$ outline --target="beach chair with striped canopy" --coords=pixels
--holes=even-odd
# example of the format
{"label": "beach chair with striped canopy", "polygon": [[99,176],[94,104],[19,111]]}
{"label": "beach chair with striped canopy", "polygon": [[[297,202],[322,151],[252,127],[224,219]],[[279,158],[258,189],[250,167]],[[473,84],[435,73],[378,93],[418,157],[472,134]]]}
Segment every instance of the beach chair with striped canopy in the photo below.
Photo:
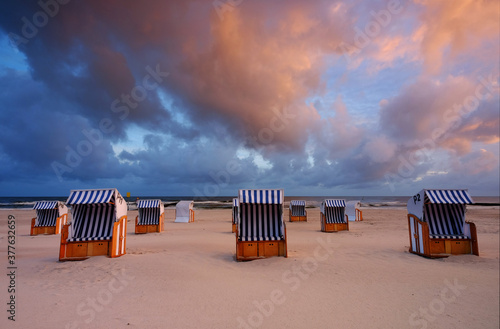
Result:
{"label": "beach chair with striped canopy", "polygon": [[320,211],[321,231],[326,232],[336,232],[345,230],[349,231],[349,223],[347,214],[345,213],[345,209],[346,205],[345,200],[335,199],[327,199],[322,202]]}
{"label": "beach chair with striped canopy", "polygon": [[72,190],[66,204],[72,206],[72,221],[63,226],[59,259],[60,261],[85,259],[91,256],[106,255],[113,257],[118,257],[125,254],[126,242],[127,206],[126,202],[116,189],[94,189],[90,190]]}
{"label": "beach chair with striped canopy", "polygon": [[176,205],[175,214],[176,218],[175,221],[176,223],[180,222],[183,223],[194,222],[194,201],[190,200],[181,200],[183,201],[179,201]]}
{"label": "beach chair with striped canopy", "polygon": [[297,221],[307,221],[307,212],[305,208],[306,208],[306,201],[302,200],[291,200],[289,204],[289,220],[290,222]]}
{"label": "beach chair with striped canopy", "polygon": [[236,236],[236,258],[238,261],[245,260],[250,260],[275,256],[282,256],[287,257],[287,248],[286,229],[283,217],[283,211],[284,193],[282,189],[250,190],[249,189],[239,190],[239,195],[238,230]]}
{"label": "beach chair with striped canopy", "polygon": [[33,236],[41,234],[60,234],[63,226],[67,220],[67,215],[68,209],[63,202],[57,201],[39,201],[35,203],[33,208],[36,212],[36,217],[32,219],[31,226],[30,235]]}
{"label": "beach chair with striped canopy", "polygon": [[474,203],[466,189],[461,190],[443,189],[424,189],[417,194],[410,198],[407,204],[410,242],[410,252],[423,256],[431,258],[436,258],[447,257],[453,254],[470,254],[479,255],[476,227],[474,223],[465,221],[466,205]]}
{"label": "beach chair with striped canopy", "polygon": [[135,228],[135,233],[139,234],[155,232],[162,232],[164,229],[164,206],[160,199],[154,200],[137,200],[138,216],[136,217]]}
{"label": "beach chair with striped canopy", "polygon": [[360,210],[361,205],[360,201],[355,201],[351,200],[346,202],[346,214],[348,215],[349,221],[362,221],[363,219],[362,213],[361,208]]}
{"label": "beach chair with striped canopy", "polygon": [[237,233],[238,219],[239,202],[238,198],[234,198],[233,200],[232,207],[232,233]]}

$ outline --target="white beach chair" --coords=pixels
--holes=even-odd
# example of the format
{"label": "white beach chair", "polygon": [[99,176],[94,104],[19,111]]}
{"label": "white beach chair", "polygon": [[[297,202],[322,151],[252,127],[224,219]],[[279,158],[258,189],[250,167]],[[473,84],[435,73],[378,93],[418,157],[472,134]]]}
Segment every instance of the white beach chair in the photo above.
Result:
{"label": "white beach chair", "polygon": [[352,200],[346,202],[346,214],[348,215],[349,221],[362,221],[363,219],[363,215],[361,210],[360,209],[361,205],[360,201],[352,201]]}
{"label": "white beach chair", "polygon": [[466,205],[473,203],[472,199],[466,190],[434,189],[424,189],[410,199],[407,204],[408,214],[408,221],[410,241],[410,252],[423,256],[432,258],[447,257],[452,254],[470,254],[479,255],[476,227],[474,223],[465,221]]}
{"label": "white beach chair", "polygon": [[176,216],[175,222],[181,222],[183,223],[194,222],[194,215],[195,215],[193,207],[194,207],[194,201],[188,201],[184,200],[177,203],[175,212]]}

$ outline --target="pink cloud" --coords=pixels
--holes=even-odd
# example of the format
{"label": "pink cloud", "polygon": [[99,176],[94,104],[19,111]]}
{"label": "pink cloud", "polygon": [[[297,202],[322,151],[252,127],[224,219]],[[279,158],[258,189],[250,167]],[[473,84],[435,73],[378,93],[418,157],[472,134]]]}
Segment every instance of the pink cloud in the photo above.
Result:
{"label": "pink cloud", "polygon": [[438,73],[449,61],[448,57],[455,58],[461,53],[466,52],[473,58],[477,51],[484,47],[484,43],[490,43],[495,46],[498,59],[498,37],[500,29],[500,7],[497,0],[476,1],[478,0],[444,1],[421,0],[416,2],[425,8],[420,18],[423,25],[419,28],[424,31],[421,46],[427,71],[434,74]]}

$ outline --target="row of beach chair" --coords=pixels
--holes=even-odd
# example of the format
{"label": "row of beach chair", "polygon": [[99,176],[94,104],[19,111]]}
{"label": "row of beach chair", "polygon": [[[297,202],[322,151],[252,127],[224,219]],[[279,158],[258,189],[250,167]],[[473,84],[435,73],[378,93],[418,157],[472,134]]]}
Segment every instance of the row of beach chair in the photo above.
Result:
{"label": "row of beach chair", "polygon": [[[72,190],[66,204],[58,201],[40,201],[35,204],[36,218],[32,218],[31,235],[46,234],[61,234],[59,261],[85,259],[91,256],[104,255],[119,257],[126,253],[127,203],[116,189],[96,189],[94,190]],[[447,257],[452,254],[470,254],[479,255],[475,223],[465,221],[466,205],[474,203],[466,190],[422,190],[407,202],[410,245],[409,252],[431,258]],[[287,240],[286,227],[283,217],[284,193],[283,189],[245,189],[239,190],[238,198],[233,199],[232,210],[232,230],[236,236],[236,257],[237,261],[280,256],[287,257]],[[320,213],[321,231],[326,232],[349,231],[349,218],[346,212],[346,207],[352,206],[355,212],[354,220],[362,221],[363,217],[359,202],[346,202],[340,199],[328,199],[321,202]],[[155,232],[162,232],[164,228],[164,206],[161,200],[137,200],[138,215],[135,221],[135,234]],[[301,200],[291,200],[289,206],[289,222],[307,221],[306,201]],[[176,207],[176,222],[194,222],[193,201],[180,201]],[[72,222],[67,222],[68,206],[72,207]]]}
{"label": "row of beach chair", "polygon": [[[95,189],[93,190],[72,190],[66,204],[59,201],[40,201],[35,203],[36,217],[32,219],[30,235],[47,234],[61,234],[59,261],[85,259],[91,256],[106,255],[113,257],[118,257],[126,253],[127,204],[117,189]],[[153,232],[162,232],[164,228],[164,206],[161,200],[137,200],[139,214],[136,219],[135,231],[137,234]],[[180,201],[176,206],[176,222],[190,222],[194,221],[193,201]],[[68,206],[72,206],[72,222],[67,221],[68,211]]]}

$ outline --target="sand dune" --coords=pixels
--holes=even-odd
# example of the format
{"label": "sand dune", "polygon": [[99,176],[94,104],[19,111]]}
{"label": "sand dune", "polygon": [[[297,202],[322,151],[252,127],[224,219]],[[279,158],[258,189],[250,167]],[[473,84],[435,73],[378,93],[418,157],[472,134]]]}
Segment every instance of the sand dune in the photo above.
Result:
{"label": "sand dune", "polygon": [[[166,209],[166,232],[135,236],[133,225],[137,211],[128,211],[127,255],[114,259],[101,256],[77,262],[58,262],[59,236],[29,236],[30,219],[35,213],[31,210],[0,210],[1,221],[6,224],[8,215],[16,217],[16,322],[7,320],[9,276],[2,275],[0,297],[4,309],[0,321],[3,328],[314,328],[499,328],[499,207],[469,207],[467,218],[477,224],[480,257],[469,255],[432,260],[408,253],[409,241],[405,208],[377,209],[369,208],[363,209],[364,221],[350,223],[350,232],[320,233],[319,208],[308,209],[308,222],[287,223],[289,258],[280,257],[239,263],[234,260],[235,236],[231,232],[231,209],[196,210],[195,223],[173,223],[173,209]],[[7,274],[7,225],[0,225],[2,265]]]}

